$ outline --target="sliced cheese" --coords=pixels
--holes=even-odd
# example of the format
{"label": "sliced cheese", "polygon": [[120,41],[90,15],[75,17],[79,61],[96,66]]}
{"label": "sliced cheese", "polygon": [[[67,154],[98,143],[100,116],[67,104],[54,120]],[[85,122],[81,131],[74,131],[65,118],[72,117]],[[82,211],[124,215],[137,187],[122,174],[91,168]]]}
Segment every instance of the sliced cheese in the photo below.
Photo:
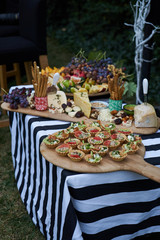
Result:
{"label": "sliced cheese", "polygon": [[74,96],[74,101],[75,105],[80,107],[86,117],[87,116],[89,119],[91,112],[91,104],[88,97],[88,93],[86,92],[75,92],[73,96]]}
{"label": "sliced cheese", "polygon": [[135,123],[135,127],[157,127],[157,118],[156,113],[154,107],[150,104],[146,103],[148,104],[141,103],[143,104],[137,105],[134,109],[134,115]]}
{"label": "sliced cheese", "polygon": [[54,106],[56,108],[62,107],[60,106],[64,103],[67,104],[67,100],[66,95],[63,91],[57,91],[57,93],[48,93],[48,107],[52,107]]}

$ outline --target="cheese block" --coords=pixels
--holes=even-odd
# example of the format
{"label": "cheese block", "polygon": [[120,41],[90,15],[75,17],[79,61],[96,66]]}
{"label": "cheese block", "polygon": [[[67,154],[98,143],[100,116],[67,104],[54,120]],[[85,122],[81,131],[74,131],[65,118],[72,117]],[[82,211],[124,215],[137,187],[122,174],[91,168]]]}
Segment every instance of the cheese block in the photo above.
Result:
{"label": "cheese block", "polygon": [[56,93],[50,92],[49,92],[47,96],[48,98],[48,107],[51,107],[60,108],[63,103],[67,104],[67,100],[66,95],[63,91],[57,91]]}
{"label": "cheese block", "polygon": [[157,127],[158,121],[157,123],[157,118],[156,113],[154,108],[151,104],[147,103],[148,104],[141,103],[143,104],[137,105],[134,109],[134,115],[135,123],[135,127],[142,127],[140,128],[147,127]]}
{"label": "cheese block", "polygon": [[91,113],[91,104],[88,97],[88,93],[86,92],[76,92],[73,94],[74,100],[75,105],[80,107],[85,116],[89,118]]}

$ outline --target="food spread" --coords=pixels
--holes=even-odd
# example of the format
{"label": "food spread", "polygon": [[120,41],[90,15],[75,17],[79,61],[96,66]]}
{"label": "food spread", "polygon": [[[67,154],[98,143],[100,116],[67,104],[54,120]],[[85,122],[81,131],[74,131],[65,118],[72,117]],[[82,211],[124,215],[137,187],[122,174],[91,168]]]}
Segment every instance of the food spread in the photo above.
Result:
{"label": "food spread", "polygon": [[[114,125],[117,125],[125,127],[132,133],[132,127],[134,124],[134,129],[136,128],[141,130],[143,128],[156,128],[152,130],[154,131],[158,128],[157,117],[154,109],[152,105],[147,103],[134,106],[134,114],[132,115],[128,114],[122,110],[112,110],[112,111],[108,108],[101,102],[96,101],[96,103],[91,104],[87,90],[85,88],[81,88],[73,93],[73,100],[66,97],[65,92],[58,89],[56,86],[52,85],[45,88],[47,79],[51,78],[49,71],[42,71],[41,74],[38,67],[35,62],[33,68],[32,66],[33,84],[35,92],[30,89],[24,88],[20,89],[16,88],[10,93],[4,95],[3,100],[8,103],[11,109],[25,108],[29,108],[33,110],[35,107],[37,111],[43,111],[48,109],[49,113],[55,115],[55,119],[65,120],[70,121],[76,121],[75,118],[80,118],[85,119],[86,116],[89,119],[95,119],[99,120],[103,122],[102,126],[104,131],[114,131]],[[112,76],[107,76],[112,100],[118,101],[122,97],[122,93],[124,90],[124,75],[119,68],[119,70],[112,66],[109,66],[112,72]],[[91,134],[91,138],[96,133],[97,129],[93,128],[89,133]],[[72,80],[78,81],[76,76],[72,76]],[[61,78],[61,76],[56,71],[56,77]],[[123,133],[126,129],[118,129]],[[65,114],[67,114],[69,118],[65,118]],[[40,82],[44,82],[42,86]],[[62,114],[62,118],[61,116],[56,114]],[[143,133],[147,133],[146,129]],[[139,130],[134,131],[139,133]],[[98,125],[95,127],[99,127]],[[54,74],[53,77],[54,80]]]}
{"label": "food spread", "polygon": [[[88,163],[94,165],[92,164],[97,164],[103,161],[103,157],[107,155],[111,157],[115,161],[121,161],[127,157],[127,154],[133,154],[138,151],[139,147],[141,143],[141,137],[138,135],[130,134],[128,131],[128,134],[123,134],[118,132],[115,125],[112,122],[111,126],[104,131],[104,125],[99,121],[95,121],[89,124],[84,122],[73,123],[67,129],[59,131],[46,137],[43,141],[46,146],[50,148],[48,145],[48,139],[51,139],[55,141],[58,140],[57,146],[54,145],[53,150],[58,154],[62,156],[68,156],[71,160],[75,161],[79,161],[84,160]],[[98,128],[98,133],[95,134],[95,136],[91,136],[91,133],[86,131],[89,129],[94,129]],[[93,125],[97,125],[100,127],[93,127]]]}

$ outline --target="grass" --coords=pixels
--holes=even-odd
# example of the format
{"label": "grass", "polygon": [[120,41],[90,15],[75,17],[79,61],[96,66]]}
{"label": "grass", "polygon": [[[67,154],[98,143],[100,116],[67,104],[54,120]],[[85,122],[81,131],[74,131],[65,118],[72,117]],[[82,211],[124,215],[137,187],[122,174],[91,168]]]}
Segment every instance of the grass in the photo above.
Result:
{"label": "grass", "polygon": [[[12,163],[11,150],[11,137],[9,127],[0,128],[0,240],[45,240],[44,236],[40,233],[39,229],[34,225],[30,217],[27,212],[23,203],[21,200],[20,195],[17,189],[16,182],[14,176],[14,171]],[[52,68],[54,66],[59,67],[65,64],[70,61],[72,54],[68,51],[62,46],[61,46],[55,41],[49,38],[47,39],[48,49],[48,54],[49,64]],[[1,116],[0,119],[5,119],[5,116]],[[25,76],[21,76],[24,78],[25,80]]]}
{"label": "grass", "polygon": [[35,240],[39,239],[40,240],[44,240],[44,238],[37,227],[33,224],[28,214],[25,209],[25,207],[21,200],[19,193],[17,189],[15,180],[14,175],[14,171],[12,163],[11,152],[10,153],[11,146],[10,135],[10,131],[8,127],[0,128],[0,150],[1,148],[0,155],[0,239],[3,240],[25,240],[30,239]]}

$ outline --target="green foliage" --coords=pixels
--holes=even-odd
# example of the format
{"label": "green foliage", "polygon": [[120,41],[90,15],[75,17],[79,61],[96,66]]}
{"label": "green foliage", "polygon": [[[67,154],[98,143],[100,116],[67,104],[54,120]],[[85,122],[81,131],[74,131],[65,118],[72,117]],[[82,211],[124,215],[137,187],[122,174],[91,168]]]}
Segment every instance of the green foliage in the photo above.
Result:
{"label": "green foliage", "polygon": [[[78,52],[79,49],[84,49],[88,56],[92,58],[97,53],[106,52],[106,57],[111,57],[115,65],[120,62],[123,62],[123,66],[126,67],[126,72],[130,74],[135,72],[134,56],[135,50],[135,45],[133,39],[134,32],[132,28],[124,25],[124,23],[129,23],[133,24],[134,18],[132,10],[129,1],[121,0],[118,1],[114,0],[110,1],[102,0],[98,1],[94,0],[84,0],[78,1],[70,0],[66,1],[56,0],[53,2],[52,0],[48,0],[48,33],[58,40],[58,42],[72,51],[73,55]],[[152,94],[155,99],[155,93],[153,88],[156,83],[155,91],[160,88],[160,81],[155,80],[159,73],[160,76],[160,69],[156,66],[159,66],[159,60],[152,62],[151,82],[149,82],[150,88],[150,95],[152,100]],[[158,44],[160,41],[159,33],[155,35],[154,40],[157,44],[155,46],[154,57],[160,58],[160,48],[158,48]],[[159,101],[158,96],[156,101]],[[154,78],[155,83],[152,82]]]}
{"label": "green foliage", "polygon": [[125,84],[125,88],[123,96],[124,95],[126,95],[127,98],[129,98],[133,96],[134,96],[135,92],[136,94],[136,89],[137,87],[135,83],[133,82],[127,82],[126,80]]}
{"label": "green foliage", "polygon": [[[117,61],[121,59],[126,59],[127,68],[129,71],[132,65],[132,72],[133,70],[133,51],[131,51],[132,47],[134,51],[134,46],[131,44],[132,40],[133,34],[132,30],[124,25],[124,22],[128,19],[129,22],[132,16],[132,12],[129,4],[122,0],[120,1],[104,1],[106,0],[96,1],[87,0],[77,1],[70,0],[66,2],[61,4],[61,14],[58,10],[58,1],[54,1],[54,4],[52,5],[50,0],[50,6],[52,6],[52,11],[50,7],[48,14],[48,19],[49,26],[52,26],[52,31],[54,31],[55,35],[59,42],[71,47],[74,52],[78,52],[78,49],[84,49],[88,53],[91,51],[99,51],[106,52],[107,57],[111,57],[113,61]],[[65,17],[65,23],[64,20],[64,15]]]}

